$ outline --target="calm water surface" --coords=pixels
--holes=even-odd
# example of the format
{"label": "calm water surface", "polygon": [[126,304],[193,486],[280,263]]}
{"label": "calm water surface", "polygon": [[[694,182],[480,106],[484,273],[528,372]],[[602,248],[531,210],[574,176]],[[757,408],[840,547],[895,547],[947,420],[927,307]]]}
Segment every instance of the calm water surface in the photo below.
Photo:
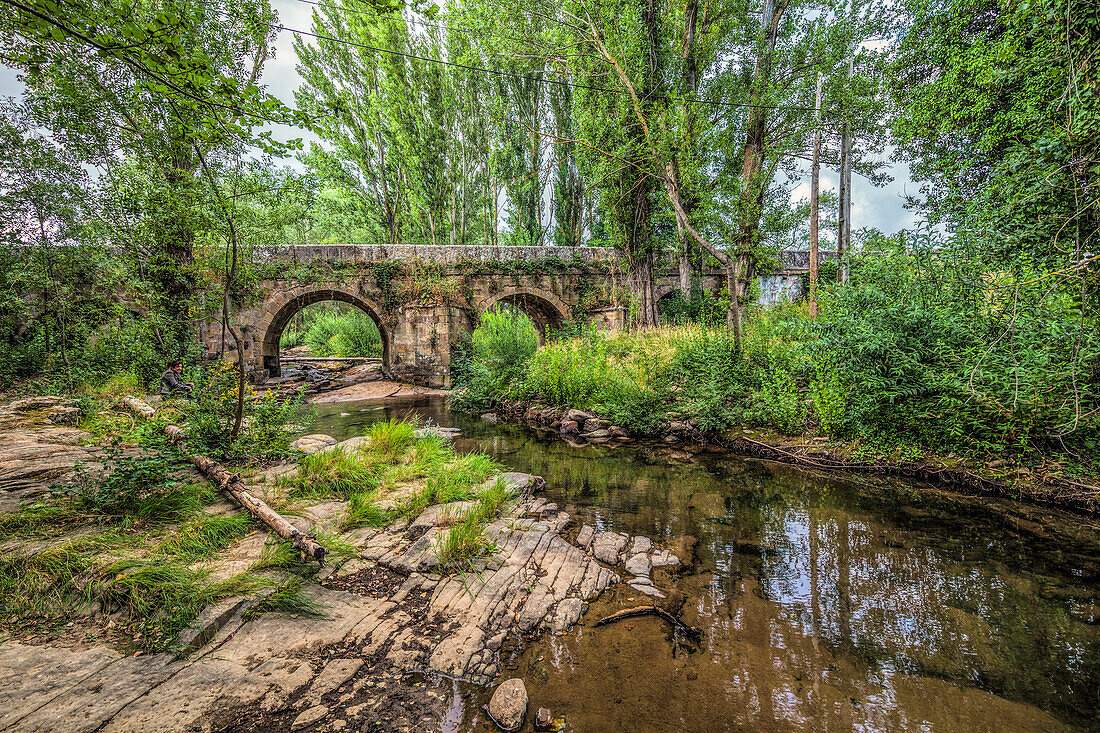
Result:
{"label": "calm water surface", "polygon": [[[917,484],[815,474],[772,463],[655,445],[577,448],[516,426],[490,425],[470,416],[450,413],[441,398],[379,406],[375,403],[324,405],[312,430],[350,438],[379,418],[412,415],[465,430],[456,447],[487,452],[510,469],[545,475],[549,498],[574,516],[573,533],[582,523],[646,536],[686,557],[689,564],[679,575],[660,571],[654,578],[687,623],[703,630],[702,643],[693,645],[650,616],[593,629],[595,619],[645,601],[621,585],[595,602],[572,632],[504,646],[504,675],[524,678],[533,709],[547,706],[569,731],[899,731],[1100,730],[1100,531],[1087,520],[1007,501],[962,496]],[[454,693],[447,730],[492,730],[479,709],[491,691],[448,680],[436,680]]]}

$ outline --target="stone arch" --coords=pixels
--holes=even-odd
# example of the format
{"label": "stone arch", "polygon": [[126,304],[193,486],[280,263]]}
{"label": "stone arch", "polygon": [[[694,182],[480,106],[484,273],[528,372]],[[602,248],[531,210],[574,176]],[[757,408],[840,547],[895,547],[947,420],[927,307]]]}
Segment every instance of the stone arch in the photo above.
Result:
{"label": "stone arch", "polygon": [[261,327],[263,338],[260,349],[262,364],[268,376],[277,377],[281,372],[279,361],[279,341],[283,331],[293,316],[305,307],[320,302],[332,300],[351,304],[367,314],[372,320],[379,332],[382,344],[382,362],[383,372],[388,378],[391,373],[391,348],[392,332],[384,324],[378,307],[368,299],[334,288],[319,287],[314,289],[298,288],[293,289],[265,308],[270,317]]}
{"label": "stone arch", "polygon": [[571,318],[571,308],[562,301],[552,292],[531,286],[523,286],[505,289],[490,296],[481,302],[478,308],[479,313],[484,313],[501,304],[510,305],[522,311],[530,318],[539,334],[539,344],[544,344],[547,333],[547,329],[551,327],[560,328],[563,322]]}
{"label": "stone arch", "polygon": [[656,286],[654,293],[655,302],[658,302],[674,292],[679,290],[679,285],[666,284]]}

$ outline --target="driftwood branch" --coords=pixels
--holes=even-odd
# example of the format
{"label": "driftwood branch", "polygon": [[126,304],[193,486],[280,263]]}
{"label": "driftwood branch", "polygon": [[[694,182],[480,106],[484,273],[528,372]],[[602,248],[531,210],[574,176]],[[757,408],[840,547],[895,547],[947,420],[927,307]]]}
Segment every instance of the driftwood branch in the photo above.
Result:
{"label": "driftwood branch", "polygon": [[699,641],[702,635],[701,631],[686,624],[665,610],[653,605],[633,607],[619,611],[601,619],[593,625],[597,627],[616,622],[624,619],[648,615],[655,615],[669,622],[675,629],[679,630],[693,640]]}
{"label": "driftwood branch", "polygon": [[[288,541],[305,556],[309,557],[324,565],[327,550],[310,535],[304,534],[262,500],[250,493],[238,474],[230,472],[213,459],[203,455],[191,455],[188,460],[221,490],[229,494],[254,517],[265,524],[280,537]],[[186,439],[184,431],[176,425],[167,425],[163,431],[174,441],[180,443]]]}

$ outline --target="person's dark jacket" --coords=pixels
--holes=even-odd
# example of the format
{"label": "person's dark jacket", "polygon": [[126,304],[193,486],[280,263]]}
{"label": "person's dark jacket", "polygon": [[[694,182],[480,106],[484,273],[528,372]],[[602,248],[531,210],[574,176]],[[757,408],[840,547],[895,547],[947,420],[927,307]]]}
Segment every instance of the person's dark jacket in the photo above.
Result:
{"label": "person's dark jacket", "polygon": [[167,395],[177,393],[186,393],[190,392],[190,387],[180,379],[180,375],[170,368],[162,375],[160,383],[160,394]]}

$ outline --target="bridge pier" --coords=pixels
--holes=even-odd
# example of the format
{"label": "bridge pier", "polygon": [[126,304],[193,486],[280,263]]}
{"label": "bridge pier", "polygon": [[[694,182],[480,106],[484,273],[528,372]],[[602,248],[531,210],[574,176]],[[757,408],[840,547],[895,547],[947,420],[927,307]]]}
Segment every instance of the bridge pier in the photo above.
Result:
{"label": "bridge pier", "polygon": [[408,305],[399,309],[396,324],[392,330],[391,359],[388,376],[395,380],[425,386],[448,389],[451,385],[450,365],[452,349],[464,335],[471,332],[472,326],[465,311],[457,307],[441,306]]}

